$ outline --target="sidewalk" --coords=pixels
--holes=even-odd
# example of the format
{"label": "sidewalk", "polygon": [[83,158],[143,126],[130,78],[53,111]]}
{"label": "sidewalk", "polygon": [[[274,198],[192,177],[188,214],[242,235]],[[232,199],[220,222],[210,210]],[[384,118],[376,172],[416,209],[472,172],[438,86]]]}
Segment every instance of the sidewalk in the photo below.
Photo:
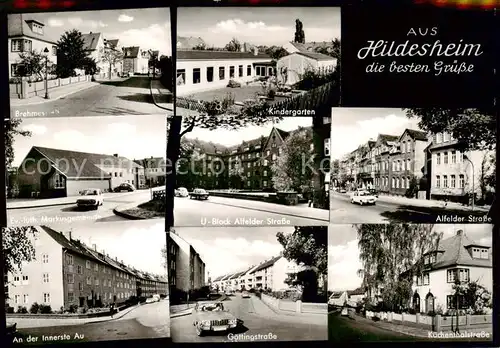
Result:
{"label": "sidewalk", "polygon": [[60,99],[80,91],[100,85],[96,82],[85,81],[77,83],[60,87],[49,89],[49,93],[50,99],[44,99],[44,92],[40,93],[40,96],[34,96],[30,98],[26,99],[18,99],[10,98],[10,106],[13,107],[34,105],[46,103]]}
{"label": "sidewalk", "polygon": [[159,80],[155,80],[151,79],[150,85],[150,89],[151,95],[153,99],[154,104],[161,108],[166,109],[173,112],[173,96],[172,92],[167,89],[163,86]]}
{"label": "sidewalk", "polygon": [[186,304],[176,305],[170,306],[170,318],[174,318],[188,315],[192,315],[191,314],[195,305],[194,303],[192,304]]}

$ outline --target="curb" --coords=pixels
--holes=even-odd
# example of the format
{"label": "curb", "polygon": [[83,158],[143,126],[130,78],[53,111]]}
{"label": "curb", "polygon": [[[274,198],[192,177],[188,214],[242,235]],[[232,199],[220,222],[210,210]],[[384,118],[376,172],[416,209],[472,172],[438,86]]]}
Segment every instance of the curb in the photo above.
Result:
{"label": "curb", "polygon": [[75,202],[71,202],[73,203],[58,203],[42,205],[38,205],[19,207],[8,207],[5,209],[10,210],[17,210],[24,209],[39,208],[56,206],[73,205],[77,203]]}
{"label": "curb", "polygon": [[170,315],[170,319],[176,318],[179,317],[187,316],[192,314],[192,310],[188,312],[175,313],[171,314]]}
{"label": "curb", "polygon": [[104,320],[88,321],[90,322],[84,323],[84,325],[89,324],[93,324],[103,322],[107,322],[117,320],[121,318],[127,314],[145,304],[140,304],[133,307],[131,307],[121,312],[119,316],[115,316],[115,317]]}
{"label": "curb", "polygon": [[125,219],[132,220],[147,220],[147,219],[129,214],[122,212],[118,210],[118,207],[117,207],[113,209],[113,213],[116,215]]}
{"label": "curb", "polygon": [[[154,105],[159,108],[163,110],[169,111],[171,112],[175,111],[172,109],[170,109],[159,105],[156,101],[155,94],[153,93],[153,89],[152,82],[153,84],[153,80],[151,77],[150,82],[150,92],[153,102]],[[175,98],[173,98],[173,103],[175,106]]]}
{"label": "curb", "polygon": [[26,107],[32,105],[38,105],[48,103],[52,101],[55,101],[68,96],[75,93],[94,87],[98,86],[96,85],[91,85],[84,88],[64,94],[58,97],[34,103],[23,104],[15,105],[10,105],[10,108],[22,107]]}

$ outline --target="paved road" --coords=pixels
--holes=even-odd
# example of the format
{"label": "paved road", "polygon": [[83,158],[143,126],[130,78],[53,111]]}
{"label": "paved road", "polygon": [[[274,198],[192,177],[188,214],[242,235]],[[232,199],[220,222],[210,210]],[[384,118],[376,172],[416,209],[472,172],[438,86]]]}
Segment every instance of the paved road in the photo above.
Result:
{"label": "paved road", "polygon": [[472,221],[468,220],[478,217],[483,217],[487,213],[480,211],[460,210],[447,207],[435,207],[429,207],[398,203],[379,200],[376,205],[366,206],[362,206],[350,203],[350,196],[345,194],[333,193],[330,200],[330,222],[338,224],[361,223],[377,223],[400,222],[432,223],[447,222],[455,222],[453,221],[440,221],[436,220],[437,216],[444,217],[460,217],[465,220],[456,222],[461,223],[488,223],[483,221]]}
{"label": "paved road", "polygon": [[64,224],[68,222],[76,224],[85,223],[119,221],[126,221],[126,220],[114,214],[113,209],[118,206],[124,204],[137,202],[139,204],[149,200],[150,196],[149,190],[139,190],[132,193],[110,193],[104,194],[104,204],[97,210],[85,210],[77,209],[76,205],[50,206],[37,208],[15,209],[11,209],[7,210],[7,218],[8,226],[55,224]]}
{"label": "paved road", "polygon": [[17,340],[22,339],[27,343],[27,336],[38,337],[38,343],[42,343],[43,337],[42,335],[47,336],[68,335],[67,339],[64,339],[65,342],[88,341],[120,340],[133,339],[158,338],[166,338],[170,337],[169,322],[169,315],[168,300],[141,306],[119,319],[103,322],[74,325],[43,327],[24,329],[18,329]]}
{"label": "paved road", "polygon": [[[223,302],[226,309],[243,322],[242,328],[234,333],[239,333],[244,334],[247,338],[242,337],[240,342],[249,341],[249,337],[257,337],[254,335],[267,335],[272,334],[276,336],[278,341],[326,340],[326,317],[324,325],[319,323],[309,323],[305,320],[289,315],[269,315],[268,310],[261,310],[258,298],[244,299],[238,294]],[[193,326],[193,315],[187,315],[171,319],[171,332],[173,341],[182,343],[186,342],[236,342],[228,333],[214,334],[209,334],[202,337],[198,337]]]}
{"label": "paved road", "polygon": [[90,116],[163,114],[164,110],[158,108],[153,103],[150,92],[150,82],[148,76],[135,76],[123,81],[101,81],[99,85],[74,93],[60,99],[41,104],[11,107],[11,115],[15,115],[15,111],[24,112],[46,112],[55,116]]}
{"label": "paved road", "polygon": [[277,226],[284,225],[299,226],[324,225],[328,224],[329,214],[329,210],[320,210],[308,207],[304,205],[291,207],[282,205],[262,202],[211,196],[209,200],[203,201],[194,200],[187,198],[176,197],[174,209],[175,215],[175,225],[184,227],[211,226]]}

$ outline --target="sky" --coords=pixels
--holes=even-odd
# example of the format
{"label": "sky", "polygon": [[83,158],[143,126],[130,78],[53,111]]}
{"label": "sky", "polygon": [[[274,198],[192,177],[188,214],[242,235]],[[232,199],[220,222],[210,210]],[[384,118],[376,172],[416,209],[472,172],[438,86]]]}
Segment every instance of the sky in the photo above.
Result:
{"label": "sky", "polygon": [[266,260],[278,255],[282,251],[282,247],[277,240],[276,236],[277,232],[293,233],[295,227],[291,226],[283,227],[235,227],[213,228],[176,228],[177,234],[187,242],[191,244],[200,255],[206,266],[206,271],[213,280],[219,276],[245,270]]}
{"label": "sky", "polygon": [[31,137],[15,137],[13,146],[15,156],[13,165],[18,167],[33,145],[37,146],[51,148],[109,155],[117,154],[131,160],[150,157],[165,157],[166,151],[166,132],[165,115],[135,115],[131,116],[74,117],[28,118],[24,118],[20,128],[33,132]]}
{"label": "sky", "polygon": [[298,129],[300,127],[308,127],[312,126],[312,117],[286,117],[276,123],[269,122],[269,124],[262,126],[250,126],[234,130],[218,129],[214,131],[197,127],[191,132],[186,134],[186,138],[194,139],[197,138],[204,141],[211,142],[227,146],[239,144],[243,141],[247,141],[258,138],[261,136],[268,136],[274,126],[285,131],[290,131]]}
{"label": "sky", "polygon": [[[164,230],[164,222],[156,220],[143,220],[145,221],[121,222],[107,222],[75,226],[70,229],[72,233],[72,238],[78,239],[90,247],[95,243],[98,251],[103,251],[113,258],[117,257],[119,261],[123,260],[125,264],[140,270],[160,275],[165,275],[165,270],[163,266],[163,260],[161,250],[166,246],[166,236]],[[61,229],[61,232],[70,231]]]}
{"label": "sky", "polygon": [[151,8],[147,9],[114,10],[92,11],[64,12],[55,12],[32,14],[28,16],[37,20],[45,24],[45,34],[56,42],[66,30],[76,29],[80,30],[83,34],[91,32],[101,32],[106,39],[119,39],[120,45],[124,47],[133,46],[139,46],[144,49],[150,49],[159,50],[161,54],[171,56],[171,45],[170,12],[169,8]]}
{"label": "sky", "polygon": [[332,112],[331,159],[340,159],[345,155],[353,151],[363,144],[370,140],[376,140],[378,134],[396,135],[397,136],[402,135],[403,131],[407,128],[418,130],[418,119],[409,119],[402,109],[366,108],[333,108]]}
{"label": "sky", "polygon": [[[359,253],[357,235],[355,228],[351,225],[330,225],[328,231],[328,286],[330,291],[349,290],[354,290],[361,286],[362,279],[357,276],[357,271],[363,267],[359,259]],[[447,238],[453,236],[458,230],[462,229],[469,238],[480,244],[488,246],[492,246],[492,226],[485,224],[469,224],[465,225],[457,224],[438,224],[434,226],[434,230],[438,232],[443,232],[443,238]]]}
{"label": "sky", "polygon": [[185,7],[178,9],[178,20],[177,35],[185,37],[201,37],[208,46],[223,47],[235,36],[239,41],[257,45],[274,45],[281,46],[294,39],[295,27],[295,20],[300,19],[303,24],[306,42],[331,41],[336,38],[340,38],[340,7],[280,7],[244,8],[232,7],[202,8]]}

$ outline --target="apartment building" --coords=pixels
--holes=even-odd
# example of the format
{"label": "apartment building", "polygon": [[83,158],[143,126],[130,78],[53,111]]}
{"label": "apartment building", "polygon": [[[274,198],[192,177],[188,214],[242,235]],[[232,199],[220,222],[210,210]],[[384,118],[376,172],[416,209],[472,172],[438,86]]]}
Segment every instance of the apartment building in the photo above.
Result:
{"label": "apartment building", "polygon": [[20,271],[8,274],[8,294],[7,305],[14,308],[23,307],[30,308],[34,303],[50,305],[53,310],[68,309],[72,306],[93,308],[106,306],[112,303],[121,303],[132,297],[150,296],[154,294],[167,295],[168,291],[167,279],[159,275],[153,275],[137,270],[133,266],[125,265],[123,261],[111,257],[103,250],[98,250],[96,245],[88,246],[72,237],[70,231],[66,235],[45,226],[36,227],[37,232],[36,237],[32,239],[36,254],[34,260],[23,265]]}

